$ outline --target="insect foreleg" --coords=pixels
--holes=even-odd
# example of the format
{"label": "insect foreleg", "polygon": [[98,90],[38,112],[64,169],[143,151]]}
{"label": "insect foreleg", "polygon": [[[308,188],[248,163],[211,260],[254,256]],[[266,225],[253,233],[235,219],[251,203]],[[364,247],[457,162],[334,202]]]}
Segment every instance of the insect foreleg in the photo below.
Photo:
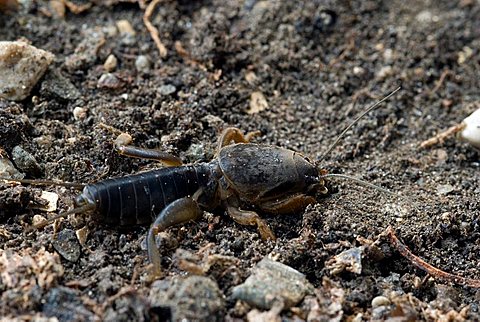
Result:
{"label": "insect foreleg", "polygon": [[225,146],[229,145],[232,141],[235,143],[249,143],[253,137],[260,135],[260,131],[248,132],[250,133],[244,134],[240,129],[233,127],[229,127],[225,129],[224,129],[221,134],[218,141],[217,154],[219,150]]}
{"label": "insect foreleg", "polygon": [[236,222],[242,225],[256,225],[258,229],[260,236],[265,240],[275,240],[276,238],[274,234],[267,224],[260,217],[256,212],[252,211],[243,210],[239,209],[236,205],[237,201],[231,198],[227,202],[226,209],[229,216]]}
{"label": "insect foreleg", "polygon": [[314,197],[303,194],[296,194],[283,199],[270,201],[262,203],[259,207],[264,211],[269,213],[280,214],[295,213],[305,209],[308,205],[316,202],[316,199]]}

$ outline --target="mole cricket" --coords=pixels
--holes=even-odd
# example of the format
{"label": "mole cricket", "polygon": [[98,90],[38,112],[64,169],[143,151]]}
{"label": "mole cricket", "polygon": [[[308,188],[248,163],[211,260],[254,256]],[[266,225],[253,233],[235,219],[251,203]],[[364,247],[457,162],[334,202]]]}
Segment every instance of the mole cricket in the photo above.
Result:
{"label": "mole cricket", "polygon": [[155,235],[171,226],[198,219],[204,211],[222,207],[233,220],[242,225],[256,225],[262,239],[275,239],[275,235],[266,223],[254,209],[264,213],[283,214],[301,211],[308,205],[316,202],[318,196],[328,192],[325,183],[327,178],[335,177],[352,180],[362,185],[392,194],[392,192],[354,177],[338,174],[328,174],[320,167],[320,163],[333,149],[348,130],[364,116],[399,91],[400,87],[369,107],[347,126],[319,159],[315,163],[298,152],[276,146],[250,143],[251,139],[259,132],[252,132],[245,134],[237,128],[231,127],[225,129],[220,135],[214,159],[209,162],[184,165],[178,157],[157,150],[145,149],[127,145],[117,146],[119,154],[133,157],[151,159],[161,162],[165,167],[127,176],[103,180],[92,184],[60,183],[48,180],[35,180],[0,178],[4,180],[29,184],[48,184],[84,188],[75,200],[75,207],[43,222],[33,226],[34,230],[43,227],[57,219],[76,213],[92,213],[98,221],[108,224],[124,226],[151,224],[146,238],[148,257],[157,275],[161,272],[161,257],[155,241]]}

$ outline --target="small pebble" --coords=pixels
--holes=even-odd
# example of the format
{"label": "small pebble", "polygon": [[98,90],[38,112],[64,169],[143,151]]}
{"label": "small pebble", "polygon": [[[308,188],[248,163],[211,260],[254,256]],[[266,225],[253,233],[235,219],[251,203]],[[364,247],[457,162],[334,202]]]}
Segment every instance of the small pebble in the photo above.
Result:
{"label": "small pebble", "polygon": [[348,271],[357,274],[361,274],[362,270],[362,265],[361,261],[364,250],[364,247],[354,247],[345,251],[341,252],[340,254],[336,255],[325,263],[325,267],[329,270],[331,274],[335,275],[340,273],[344,271]]}
{"label": "small pebble", "polygon": [[125,146],[128,145],[132,143],[133,139],[131,135],[127,133],[120,133],[122,134],[118,135],[114,142],[114,143],[117,147],[121,146]]}
{"label": "small pebble", "polygon": [[135,64],[137,71],[142,72],[147,72],[149,71],[151,67],[151,63],[149,58],[147,56],[143,55],[139,55],[136,59]]}
{"label": "small pebble", "polygon": [[31,91],[46,71],[48,67],[53,61],[55,56],[51,53],[37,48],[22,42],[18,42],[0,41],[0,76],[0,97],[11,100],[18,101],[22,100],[28,97]]}
{"label": "small pebble", "polygon": [[75,100],[81,96],[80,92],[70,80],[70,79],[64,76],[58,71],[53,71],[49,70],[45,75],[41,85],[40,92],[43,96],[48,96],[60,99],[66,101],[70,101]]}
{"label": "small pebble", "polygon": [[187,155],[191,157],[192,161],[195,161],[200,160],[205,158],[205,153],[206,149],[204,144],[200,143],[192,143],[187,151]]}
{"label": "small pebble", "polygon": [[453,186],[449,184],[444,184],[446,185],[438,185],[437,188],[437,193],[440,195],[446,195],[454,191],[454,187]]}
{"label": "small pebble", "polygon": [[365,75],[365,69],[359,66],[355,66],[354,68],[353,66],[353,71],[354,75],[359,76],[363,75],[364,73]]}
{"label": "small pebble", "polygon": [[422,10],[424,11],[420,11],[416,16],[416,20],[420,23],[425,24],[429,24],[433,22],[437,22],[439,21],[439,17],[433,14],[431,11],[427,10]]}
{"label": "small pebble", "polygon": [[126,45],[129,46],[133,45],[137,42],[135,37],[136,33],[129,21],[125,20],[120,20],[116,22],[116,25],[118,29],[121,36],[121,42]]}
{"label": "small pebble", "polygon": [[109,73],[104,73],[106,74],[102,74],[97,83],[97,87],[101,88],[105,88],[114,89],[118,88],[122,85],[121,84],[120,80],[113,74]]}
{"label": "small pebble", "polygon": [[177,89],[176,88],[175,86],[170,84],[168,84],[160,86],[158,90],[161,95],[167,96],[175,93]]}
{"label": "small pebble", "polygon": [[78,106],[74,108],[73,112],[73,116],[76,121],[81,120],[86,118],[88,109]]}
{"label": "small pebble", "polygon": [[377,77],[380,79],[384,79],[392,75],[393,75],[393,68],[390,66],[383,66],[377,73]]}
{"label": "small pebble", "polygon": [[383,53],[383,57],[385,61],[385,62],[389,64],[393,62],[395,58],[394,52],[391,48],[387,48]]}
{"label": "small pebble", "polygon": [[261,309],[271,309],[274,304],[279,300],[283,300],[284,308],[288,308],[293,306],[300,302],[305,296],[313,291],[313,286],[309,283],[304,274],[286,265],[272,260],[268,258],[263,258],[256,266],[251,274],[244,283],[233,288],[232,293],[232,298],[238,300],[242,300]]}
{"label": "small pebble", "polygon": [[15,164],[17,168],[24,172],[35,176],[41,173],[42,171],[40,166],[36,160],[34,156],[25,150],[20,146],[15,146],[12,151],[12,159]]}
{"label": "small pebble", "polygon": [[9,159],[5,158],[0,158],[0,176],[15,179],[22,179],[24,178],[24,174],[23,174],[15,168],[13,164]]}
{"label": "small pebble", "polygon": [[391,310],[388,306],[380,306],[372,309],[371,318],[372,321],[385,321]]}
{"label": "small pebble", "polygon": [[41,207],[47,212],[51,212],[56,211],[57,207],[57,203],[59,198],[58,194],[57,194],[53,192],[46,191],[42,191],[40,198],[41,199],[45,200],[47,203],[44,207]]}
{"label": "small pebble", "polygon": [[387,306],[391,304],[390,300],[387,297],[383,296],[378,296],[374,298],[373,297],[371,304],[373,309],[374,308],[381,306]]}
{"label": "small pebble", "polygon": [[32,219],[32,225],[36,226],[42,224],[48,220],[44,217],[40,215],[34,215]]}
{"label": "small pebble", "polygon": [[116,25],[121,35],[122,34],[128,34],[134,36],[136,33],[132,26],[128,20],[122,19],[124,20],[118,20],[116,23]]}
{"label": "small pebble", "polygon": [[85,246],[88,236],[90,232],[87,225],[86,225],[81,228],[77,230],[76,231],[76,236],[81,246]]}
{"label": "small pebble", "polygon": [[60,286],[50,289],[45,296],[45,299],[41,306],[43,314],[52,319],[42,319],[45,321],[93,321],[98,319],[83,303],[81,292],[67,287]]}
{"label": "small pebble", "polygon": [[112,54],[110,54],[105,61],[103,65],[104,70],[108,72],[111,72],[115,70],[117,66],[118,61],[116,57]]}
{"label": "small pebble", "polygon": [[80,255],[80,244],[76,236],[75,230],[67,229],[62,229],[58,234],[56,239],[52,243],[54,248],[62,257],[71,262],[75,262],[79,259]]}
{"label": "small pebble", "polygon": [[263,94],[263,93],[259,91],[256,91],[251,93],[249,108],[247,111],[248,114],[255,114],[264,110],[268,108],[269,106],[267,100]]}

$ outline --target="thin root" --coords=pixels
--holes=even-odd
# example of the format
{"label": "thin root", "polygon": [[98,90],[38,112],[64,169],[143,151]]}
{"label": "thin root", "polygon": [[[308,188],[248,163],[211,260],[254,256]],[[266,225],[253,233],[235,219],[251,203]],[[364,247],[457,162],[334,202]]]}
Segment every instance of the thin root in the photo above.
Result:
{"label": "thin root", "polygon": [[464,129],[466,125],[462,123],[455,125],[440,133],[431,138],[424,141],[420,144],[420,148],[426,148],[430,147],[439,143],[443,143],[443,142],[447,137],[451,136]]}
{"label": "thin root", "polygon": [[451,71],[447,69],[448,70],[443,71],[437,83],[434,88],[430,91],[429,95],[431,96],[432,95],[441,87],[445,80],[448,75],[452,74],[452,72]]}
{"label": "thin root", "polygon": [[424,271],[433,277],[448,282],[465,286],[476,288],[480,288],[480,280],[476,279],[466,278],[461,276],[446,272],[433,266],[429,264],[419,257],[415,255],[410,251],[406,245],[401,242],[397,237],[392,227],[390,225],[385,231],[384,235],[389,237],[391,243],[395,248],[398,252],[411,262],[414,266]]}
{"label": "thin root", "polygon": [[157,28],[151,23],[150,19],[153,12],[158,3],[159,3],[163,0],[153,0],[147,7],[144,14],[143,19],[143,21],[145,25],[156,45],[158,49],[161,58],[165,58],[167,55],[167,50],[164,44],[161,42]]}
{"label": "thin root", "polygon": [[331,67],[340,62],[347,56],[347,54],[351,52],[355,47],[355,42],[356,34],[354,33],[352,33],[349,37],[347,45],[346,45],[344,50],[340,53],[340,55],[333,59],[333,60],[329,62],[328,66]]}

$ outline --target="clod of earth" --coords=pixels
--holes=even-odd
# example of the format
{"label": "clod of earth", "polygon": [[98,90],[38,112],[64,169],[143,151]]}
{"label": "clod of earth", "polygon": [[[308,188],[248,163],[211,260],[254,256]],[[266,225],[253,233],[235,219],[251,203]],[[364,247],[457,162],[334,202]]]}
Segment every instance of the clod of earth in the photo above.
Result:
{"label": "clod of earth", "polygon": [[222,321],[225,308],[225,302],[224,297],[216,282],[207,277],[195,276],[191,276],[186,278],[179,278],[168,280],[160,280],[153,283],[151,287],[149,298],[151,302],[153,311],[157,312],[161,312],[162,316],[158,316],[161,320],[180,321],[186,320],[209,321]]}
{"label": "clod of earth", "polygon": [[51,53],[19,41],[10,42],[8,41],[0,41],[0,75],[3,75],[0,79],[0,97],[15,101],[19,101],[27,98],[33,88],[44,74],[48,67],[53,61],[55,56]]}

